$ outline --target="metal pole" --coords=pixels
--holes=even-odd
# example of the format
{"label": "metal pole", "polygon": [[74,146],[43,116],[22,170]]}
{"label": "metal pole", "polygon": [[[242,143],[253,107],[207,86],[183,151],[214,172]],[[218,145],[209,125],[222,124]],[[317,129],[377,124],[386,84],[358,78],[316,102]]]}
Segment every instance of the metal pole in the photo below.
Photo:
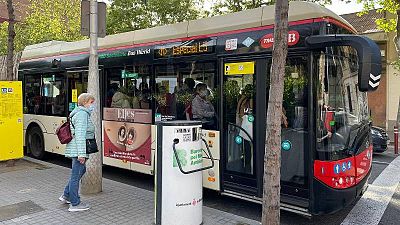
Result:
{"label": "metal pole", "polygon": [[398,140],[399,134],[398,128],[396,125],[394,128],[394,153],[397,154],[398,154],[398,146],[399,148],[398,144]]}
{"label": "metal pole", "polygon": [[85,194],[98,193],[102,191],[102,148],[101,135],[102,127],[101,129],[100,98],[99,76],[98,63],[98,5],[97,0],[90,0],[90,51],[89,64],[88,87],[88,93],[90,93],[95,97],[96,101],[96,108],[92,113],[91,118],[96,130],[95,134],[98,147],[100,151],[94,154],[91,154],[89,159],[86,163],[87,171],[85,175],[82,180],[82,184],[81,191]]}

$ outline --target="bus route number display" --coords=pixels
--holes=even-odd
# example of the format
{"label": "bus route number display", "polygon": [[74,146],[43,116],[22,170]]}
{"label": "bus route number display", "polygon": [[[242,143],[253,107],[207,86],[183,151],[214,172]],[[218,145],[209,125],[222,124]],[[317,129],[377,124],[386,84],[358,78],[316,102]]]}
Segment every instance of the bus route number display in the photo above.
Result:
{"label": "bus route number display", "polygon": [[154,57],[157,58],[161,58],[175,56],[193,55],[198,54],[209,53],[213,53],[215,50],[215,40],[213,39],[209,39],[203,40],[205,39],[201,40],[195,40],[178,43],[170,45],[160,46],[156,47]]}

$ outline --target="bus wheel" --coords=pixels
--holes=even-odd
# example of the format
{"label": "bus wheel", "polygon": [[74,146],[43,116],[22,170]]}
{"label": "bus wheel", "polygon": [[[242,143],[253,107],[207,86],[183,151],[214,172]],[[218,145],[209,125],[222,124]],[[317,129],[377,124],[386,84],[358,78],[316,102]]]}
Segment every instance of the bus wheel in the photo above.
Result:
{"label": "bus wheel", "polygon": [[27,138],[27,144],[28,150],[34,158],[40,159],[44,159],[43,158],[45,154],[44,147],[44,140],[42,130],[38,127],[35,126],[30,129]]}

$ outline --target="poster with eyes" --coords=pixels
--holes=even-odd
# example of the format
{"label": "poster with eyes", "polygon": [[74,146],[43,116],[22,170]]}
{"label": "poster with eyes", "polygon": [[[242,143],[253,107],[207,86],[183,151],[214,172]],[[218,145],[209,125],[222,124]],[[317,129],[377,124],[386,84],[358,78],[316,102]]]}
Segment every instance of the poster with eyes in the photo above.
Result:
{"label": "poster with eyes", "polygon": [[136,163],[147,165],[151,165],[151,124],[145,124],[133,123],[110,121],[103,121],[104,149],[104,156]]}

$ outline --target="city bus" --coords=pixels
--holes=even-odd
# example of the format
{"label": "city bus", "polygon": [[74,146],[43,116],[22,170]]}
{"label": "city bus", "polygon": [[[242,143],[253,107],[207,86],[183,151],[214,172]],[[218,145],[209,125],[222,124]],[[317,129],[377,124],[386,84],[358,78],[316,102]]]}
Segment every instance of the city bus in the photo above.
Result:
{"label": "city bus", "polygon": [[[215,164],[214,168],[203,171],[203,186],[225,195],[255,202],[261,202],[263,190],[263,171],[267,109],[268,105],[273,41],[274,6],[267,6],[230,14],[107,36],[99,39],[99,76],[101,99],[96,102],[101,105],[102,133],[102,154],[103,164],[152,175],[154,170],[157,134],[156,122],[170,120],[201,120],[203,124],[202,135],[211,150]],[[377,89],[380,81],[381,59],[379,47],[368,38],[356,35],[356,30],[345,20],[325,8],[313,3],[295,1],[290,3],[288,41],[288,53],[286,66],[282,116],[282,130],[281,203],[282,209],[306,215],[333,213],[354,202],[366,188],[371,170],[372,148],[367,92]],[[27,153],[37,158],[42,158],[46,152],[63,154],[65,146],[60,144],[55,134],[56,129],[77,105],[77,96],[87,90],[89,47],[89,40],[72,42],[54,41],[29,46],[24,49],[19,67],[19,77],[24,86],[24,141]],[[210,160],[203,160],[204,166],[209,166]]]}

